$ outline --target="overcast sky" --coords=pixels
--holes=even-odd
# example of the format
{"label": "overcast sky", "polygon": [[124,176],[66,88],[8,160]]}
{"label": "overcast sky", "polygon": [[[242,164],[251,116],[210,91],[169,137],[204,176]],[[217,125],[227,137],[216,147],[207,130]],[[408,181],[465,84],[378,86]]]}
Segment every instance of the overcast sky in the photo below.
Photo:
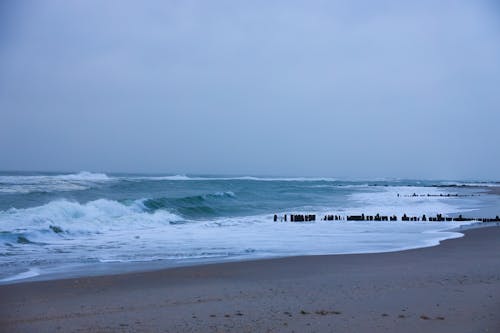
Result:
{"label": "overcast sky", "polygon": [[0,170],[109,171],[302,176],[500,179],[500,7],[494,0],[488,1],[304,1],[5,1],[0,3]]}

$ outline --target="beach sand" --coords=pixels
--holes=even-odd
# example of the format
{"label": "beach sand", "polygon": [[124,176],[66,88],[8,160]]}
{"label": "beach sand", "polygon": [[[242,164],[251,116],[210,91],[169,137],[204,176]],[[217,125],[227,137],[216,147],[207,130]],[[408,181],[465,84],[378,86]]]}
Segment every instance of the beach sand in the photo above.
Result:
{"label": "beach sand", "polygon": [[436,247],[390,253],[353,255],[311,256],[176,268],[158,271],[107,276],[0,285],[0,332],[253,332],[500,332],[500,228],[493,227],[467,231],[464,238],[445,241]]}

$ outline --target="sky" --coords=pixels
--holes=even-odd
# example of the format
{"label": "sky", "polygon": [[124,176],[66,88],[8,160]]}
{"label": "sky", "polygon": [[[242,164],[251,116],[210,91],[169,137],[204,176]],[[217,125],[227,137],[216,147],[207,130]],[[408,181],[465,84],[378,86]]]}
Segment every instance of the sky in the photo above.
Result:
{"label": "sky", "polygon": [[431,179],[500,179],[500,6],[495,0],[393,1],[217,1],[65,1],[31,1],[3,0],[0,5],[0,170],[76,171],[305,176],[426,178]]}

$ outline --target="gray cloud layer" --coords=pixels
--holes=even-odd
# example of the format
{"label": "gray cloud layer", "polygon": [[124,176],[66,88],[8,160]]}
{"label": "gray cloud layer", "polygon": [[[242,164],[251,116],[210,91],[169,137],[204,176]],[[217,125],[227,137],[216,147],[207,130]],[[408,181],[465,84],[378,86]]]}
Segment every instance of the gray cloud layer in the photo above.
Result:
{"label": "gray cloud layer", "polygon": [[0,8],[0,163],[0,169],[117,171],[341,176],[348,177],[500,178],[500,8],[491,1],[402,1],[151,1],[144,3],[117,1],[6,1]]}

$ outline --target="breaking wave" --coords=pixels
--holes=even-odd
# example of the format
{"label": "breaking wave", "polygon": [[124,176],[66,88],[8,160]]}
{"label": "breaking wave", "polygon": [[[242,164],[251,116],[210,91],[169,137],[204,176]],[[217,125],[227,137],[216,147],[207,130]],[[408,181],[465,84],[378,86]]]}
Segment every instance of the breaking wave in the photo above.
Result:
{"label": "breaking wave", "polygon": [[143,209],[143,200],[137,200],[128,205],[112,200],[100,199],[83,204],[66,200],[57,200],[41,206],[23,209],[11,209],[0,212],[1,239],[8,243],[12,242],[22,244],[42,242],[56,238],[73,237],[72,236],[104,233],[110,231],[124,229],[128,230],[146,228],[159,225],[166,225],[182,220],[182,218],[165,210],[159,210],[152,212],[148,212]]}
{"label": "breaking wave", "polygon": [[139,229],[164,225],[184,223],[192,219],[217,217],[220,205],[226,200],[235,198],[235,194],[230,191],[200,195],[175,198],[149,198],[123,202],[107,199],[100,199],[84,203],[80,203],[64,199],[53,201],[41,206],[21,209],[12,208],[0,212],[0,239],[7,237],[9,242],[28,244],[44,241],[46,237],[65,237],[70,235],[87,234],[96,234],[108,231],[124,229]]}
{"label": "breaking wave", "polygon": [[237,197],[232,191],[228,191],[224,192],[218,192],[207,194],[190,196],[175,198],[164,198],[145,199],[139,202],[145,211],[154,212],[163,209],[168,209],[186,218],[211,218],[219,215],[221,208],[222,210],[229,201]]}

